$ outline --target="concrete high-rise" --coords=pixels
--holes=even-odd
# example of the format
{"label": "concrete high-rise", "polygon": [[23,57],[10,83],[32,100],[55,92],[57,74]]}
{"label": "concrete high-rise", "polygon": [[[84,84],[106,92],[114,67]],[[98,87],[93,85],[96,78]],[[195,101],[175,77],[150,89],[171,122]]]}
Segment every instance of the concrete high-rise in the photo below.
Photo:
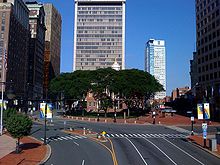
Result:
{"label": "concrete high-rise", "polygon": [[56,8],[50,3],[46,3],[45,5],[44,3],[45,19],[46,28],[47,30],[45,36],[45,44],[44,63],[44,96],[46,96],[48,89],[49,83],[52,79],[60,74],[60,67],[61,47],[61,31],[62,19],[60,14]]}
{"label": "concrete high-rise", "polygon": [[195,88],[196,90],[196,95],[197,99],[201,102],[205,101],[210,103],[211,113],[211,118],[220,118],[220,0],[195,0],[196,6],[196,53],[193,59],[195,65],[197,70],[194,73],[192,79],[198,82],[194,81],[192,85],[192,89]]}
{"label": "concrete high-rise", "polygon": [[43,97],[43,79],[44,59],[45,39],[45,33],[46,29],[45,24],[45,14],[44,9],[42,4],[38,4],[35,0],[34,2],[26,2],[26,4],[30,12],[29,13],[29,23],[31,36],[30,37],[29,47],[28,68],[28,97],[32,99],[42,99]]}
{"label": "concrete high-rise", "polygon": [[75,10],[74,43],[74,53],[73,70],[95,70],[95,69],[111,67],[113,64],[116,57],[121,69],[125,69],[125,4],[126,0],[92,0],[88,1],[82,0],[75,0]]}
{"label": "concrete high-rise", "polygon": [[151,39],[146,43],[145,56],[145,71],[146,71],[155,77],[162,86],[163,84],[163,87],[165,91],[159,92],[155,94],[155,99],[162,99],[166,97],[166,56],[165,45],[165,41],[163,40],[159,40]]}
{"label": "concrete high-rise", "polygon": [[[11,84],[15,93],[16,97],[21,99],[24,98],[27,90],[26,86],[27,78],[27,63],[28,53],[29,31],[29,11],[28,9],[22,0],[0,0],[0,58],[0,82],[6,82],[2,90],[5,91],[5,86],[7,91]],[[12,81],[12,84],[8,83],[8,82]]]}

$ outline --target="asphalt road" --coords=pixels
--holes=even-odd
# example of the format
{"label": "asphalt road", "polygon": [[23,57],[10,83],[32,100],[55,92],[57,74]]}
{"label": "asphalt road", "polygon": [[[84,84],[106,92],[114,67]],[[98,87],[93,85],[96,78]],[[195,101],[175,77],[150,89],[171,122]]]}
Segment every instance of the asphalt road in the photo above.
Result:
{"label": "asphalt road", "polygon": [[[220,159],[193,145],[185,140],[187,134],[183,132],[178,132],[160,125],[132,125],[100,123],[90,123],[79,121],[65,120],[57,118],[53,120],[54,125],[48,127],[47,133],[47,137],[50,137],[49,143],[52,149],[52,155],[46,164],[51,165],[63,165],[61,164],[70,165],[103,165],[114,164],[113,161],[112,155],[106,147],[85,137],[65,134],[61,130],[65,127],[66,129],[70,128],[78,128],[80,129],[85,128],[97,132],[106,131],[109,138],[114,146],[110,148],[112,152],[114,151],[116,157],[116,161],[115,165],[168,165],[172,164],[177,165],[220,165]],[[43,136],[44,131],[42,125],[35,124],[33,128],[33,135],[40,140]],[[110,146],[108,143],[106,146]]]}

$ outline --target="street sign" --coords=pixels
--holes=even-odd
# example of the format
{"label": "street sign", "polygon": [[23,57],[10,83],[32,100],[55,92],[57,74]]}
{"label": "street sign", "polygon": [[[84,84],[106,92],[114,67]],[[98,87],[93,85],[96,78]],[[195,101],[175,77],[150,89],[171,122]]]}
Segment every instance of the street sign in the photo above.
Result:
{"label": "street sign", "polygon": [[207,123],[202,123],[202,128],[203,130],[207,130]]}
{"label": "street sign", "polygon": [[203,130],[203,139],[207,139],[207,130]]}
{"label": "street sign", "polygon": [[194,121],[194,117],[191,117],[191,121]]}
{"label": "street sign", "polygon": [[202,123],[203,137],[203,139],[207,139],[207,123]]}

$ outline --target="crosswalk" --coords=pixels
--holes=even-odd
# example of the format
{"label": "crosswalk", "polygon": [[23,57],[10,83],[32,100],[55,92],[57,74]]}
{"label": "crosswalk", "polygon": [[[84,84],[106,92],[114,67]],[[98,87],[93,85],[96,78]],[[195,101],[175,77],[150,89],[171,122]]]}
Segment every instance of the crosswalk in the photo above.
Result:
{"label": "crosswalk", "polygon": [[[48,138],[47,137],[47,142],[58,141],[72,140],[76,140],[88,138],[86,136],[76,135],[72,136],[74,135],[69,135],[67,136],[52,136]],[[44,138],[39,138],[43,141],[44,141]]]}
{"label": "crosswalk", "polygon": [[117,133],[111,134],[110,133],[105,135],[105,136],[109,138],[186,138],[187,136],[188,135],[180,134],[152,134],[148,133],[150,134],[136,133],[126,133],[128,134],[119,133],[115,134]]}

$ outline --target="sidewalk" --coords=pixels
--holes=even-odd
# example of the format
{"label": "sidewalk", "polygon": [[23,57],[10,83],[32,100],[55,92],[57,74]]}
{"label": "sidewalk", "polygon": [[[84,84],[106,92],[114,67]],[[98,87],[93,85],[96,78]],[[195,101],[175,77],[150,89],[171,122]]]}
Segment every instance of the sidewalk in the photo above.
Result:
{"label": "sidewalk", "polygon": [[201,136],[197,136],[193,135],[195,136],[190,136],[188,139],[193,143],[197,144],[199,146],[203,149],[206,150],[206,151],[211,153],[220,158],[220,144],[217,145],[217,151],[213,151],[213,152],[208,149],[209,143],[209,142],[208,138],[206,144],[207,148],[204,148],[204,141],[202,136],[200,135]]}
{"label": "sidewalk", "polygon": [[15,150],[15,146],[16,140],[4,134],[5,135],[0,136],[0,159],[7,155]]}
{"label": "sidewalk", "polygon": [[[189,117],[187,117],[175,114],[172,116],[168,116],[164,117],[163,118],[161,114],[156,115],[155,124],[167,125],[168,126],[189,126],[191,125],[191,121]],[[125,119],[119,118],[116,119],[116,123],[135,124],[151,124],[153,123],[153,119],[151,115],[149,113],[148,115],[142,116],[141,117]],[[97,122],[97,118],[82,117],[70,116],[66,116],[65,118],[69,119],[85,121],[92,122]],[[114,123],[113,118],[101,118],[100,117],[99,122]],[[196,119],[195,120],[194,125],[197,126],[197,125],[201,126],[203,122],[203,121]],[[220,123],[216,122],[210,122],[209,125],[218,126],[220,126]]]}
{"label": "sidewalk", "polygon": [[40,141],[33,139],[35,138],[29,137],[25,137],[21,139],[21,143],[20,147],[22,148],[22,152],[19,154],[17,154],[14,152],[15,148],[15,144],[16,140],[7,135],[2,135],[4,136],[0,136],[0,165],[18,165],[16,164],[25,165],[33,165],[40,164],[42,160],[46,159],[50,154],[49,152],[48,154],[48,146],[43,145]]}

